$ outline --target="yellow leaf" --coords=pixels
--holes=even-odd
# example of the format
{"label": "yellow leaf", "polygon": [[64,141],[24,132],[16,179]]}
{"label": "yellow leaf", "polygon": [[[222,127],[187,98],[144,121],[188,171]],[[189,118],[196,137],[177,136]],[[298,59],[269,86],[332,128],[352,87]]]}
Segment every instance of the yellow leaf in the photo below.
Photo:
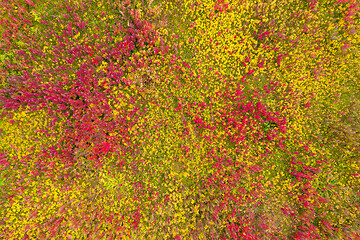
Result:
{"label": "yellow leaf", "polygon": [[73,37],[76,39],[80,36],[80,32]]}

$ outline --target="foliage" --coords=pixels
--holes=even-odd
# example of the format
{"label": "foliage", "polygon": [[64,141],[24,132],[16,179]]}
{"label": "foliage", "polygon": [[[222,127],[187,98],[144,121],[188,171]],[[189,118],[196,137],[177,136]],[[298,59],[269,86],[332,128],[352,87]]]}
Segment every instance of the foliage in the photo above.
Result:
{"label": "foliage", "polygon": [[359,131],[358,127],[359,97],[358,73],[359,21],[359,6],[353,1],[226,1],[222,0],[149,2],[145,1],[46,1],[34,3],[30,0],[16,0],[4,5],[10,16],[1,20],[2,41],[0,60],[6,76],[0,91],[2,140],[0,147],[4,183],[1,187],[1,230],[7,238],[54,238],[59,235],[74,237],[132,239],[152,238],[197,239],[313,239],[344,238],[359,227]]}

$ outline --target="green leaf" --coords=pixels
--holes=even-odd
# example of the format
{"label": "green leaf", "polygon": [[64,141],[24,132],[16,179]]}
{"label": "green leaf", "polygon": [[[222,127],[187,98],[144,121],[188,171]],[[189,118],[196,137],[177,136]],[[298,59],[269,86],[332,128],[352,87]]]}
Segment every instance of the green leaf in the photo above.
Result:
{"label": "green leaf", "polygon": [[41,16],[40,18],[38,13],[37,13],[33,10],[32,9],[31,13],[34,17],[35,21],[40,22],[41,18]]}
{"label": "green leaf", "polygon": [[0,179],[0,186],[6,185],[5,184],[5,179],[1,178]]}

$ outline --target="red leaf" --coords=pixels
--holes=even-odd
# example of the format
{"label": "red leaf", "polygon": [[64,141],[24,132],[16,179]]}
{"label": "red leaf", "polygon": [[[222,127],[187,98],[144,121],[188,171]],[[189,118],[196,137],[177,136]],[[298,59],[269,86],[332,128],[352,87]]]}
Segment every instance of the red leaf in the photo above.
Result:
{"label": "red leaf", "polygon": [[104,145],[106,145],[102,148],[102,152],[106,153],[105,154],[109,151],[110,147],[110,144],[107,142],[105,142]]}
{"label": "red leaf", "polygon": [[25,2],[33,7],[35,7],[34,3],[30,0],[25,0]]}
{"label": "red leaf", "polygon": [[19,22],[19,20],[15,18],[9,13],[9,17],[15,22]]}

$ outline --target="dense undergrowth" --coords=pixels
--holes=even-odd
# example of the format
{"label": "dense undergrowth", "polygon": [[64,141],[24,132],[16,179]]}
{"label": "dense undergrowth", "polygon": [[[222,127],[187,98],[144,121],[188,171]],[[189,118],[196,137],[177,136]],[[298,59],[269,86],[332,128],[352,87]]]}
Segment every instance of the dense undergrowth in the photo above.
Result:
{"label": "dense undergrowth", "polygon": [[3,38],[0,49],[2,82],[0,93],[1,113],[1,180],[0,237],[10,239],[55,239],[59,237],[71,239],[343,239],[354,237],[359,228],[359,109],[359,5],[354,1],[178,1],[49,1],[13,0],[2,2],[1,34]]}

